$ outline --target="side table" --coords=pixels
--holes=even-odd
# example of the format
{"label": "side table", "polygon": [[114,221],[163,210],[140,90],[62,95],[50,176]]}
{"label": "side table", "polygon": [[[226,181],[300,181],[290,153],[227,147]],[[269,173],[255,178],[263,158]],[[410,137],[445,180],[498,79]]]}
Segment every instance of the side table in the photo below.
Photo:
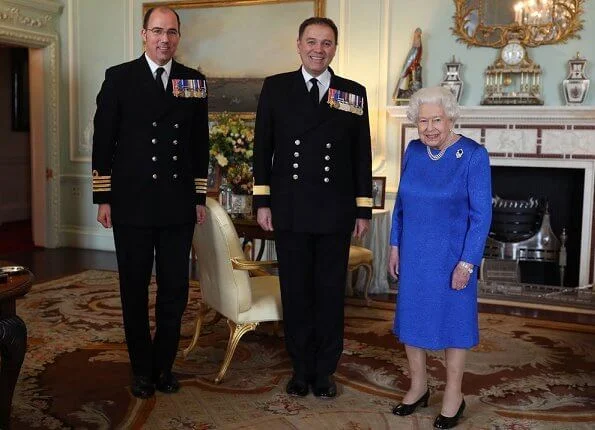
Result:
{"label": "side table", "polygon": [[[30,271],[25,269],[19,272],[10,273],[7,282],[0,284],[0,429],[10,429],[10,418],[13,394],[26,351],[27,337],[27,330],[24,321],[16,315],[16,299],[24,295],[30,290],[34,277]],[[9,263],[1,261],[0,267],[7,267]]]}

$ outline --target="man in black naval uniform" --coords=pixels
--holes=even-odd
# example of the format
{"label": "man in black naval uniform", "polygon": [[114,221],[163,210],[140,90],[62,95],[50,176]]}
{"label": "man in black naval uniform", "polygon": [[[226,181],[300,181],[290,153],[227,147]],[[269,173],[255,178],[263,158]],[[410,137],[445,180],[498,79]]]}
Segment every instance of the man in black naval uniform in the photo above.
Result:
{"label": "man in black naval uniform", "polygon": [[[105,227],[113,229],[118,264],[125,335],[133,374],[131,390],[136,397],[147,398],[154,394],[155,388],[166,393],[176,392],[180,385],[172,372],[180,335],[181,318],[187,302],[189,282],[189,255],[195,222],[203,223],[206,216],[205,202],[208,161],[208,120],[205,76],[172,60],[180,38],[179,16],[167,7],[157,7],[146,12],[141,33],[145,46],[145,53],[138,59],[109,68],[98,96],[94,125],[92,164],[93,172],[93,202],[99,204],[97,220]],[[148,309],[148,289],[154,260],[158,288],[155,309],[156,332],[151,339]]]}
{"label": "man in black naval uniform", "polygon": [[317,397],[333,397],[337,394],[333,376],[343,349],[343,313],[345,285],[351,233],[360,238],[368,229],[371,216],[371,146],[365,87],[355,82],[339,77],[328,67],[335,54],[338,29],[331,19],[315,17],[306,20],[300,25],[297,47],[302,63],[300,70],[267,77],[263,85],[256,118],[254,162],[254,198],[258,222],[264,230],[274,230],[279,269],[283,307],[286,347],[291,358],[294,373],[286,387],[288,394],[306,396],[310,386]]}

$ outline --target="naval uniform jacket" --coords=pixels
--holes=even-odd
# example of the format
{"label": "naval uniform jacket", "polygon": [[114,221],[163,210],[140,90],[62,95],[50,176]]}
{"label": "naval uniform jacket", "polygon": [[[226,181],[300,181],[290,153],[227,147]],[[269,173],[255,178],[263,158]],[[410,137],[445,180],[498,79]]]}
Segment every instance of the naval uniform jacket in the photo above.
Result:
{"label": "naval uniform jacket", "polygon": [[259,101],[255,129],[254,170],[254,204],[256,208],[271,207],[273,229],[298,232],[327,234],[353,231],[356,218],[371,219],[372,195],[371,162],[371,147],[366,92],[363,86],[353,81],[342,78],[331,72],[330,88],[364,97],[364,107],[362,115],[333,108],[327,103],[327,92],[323,96],[319,107],[314,107],[309,95],[302,72],[299,70],[272,76],[265,79]]}
{"label": "naval uniform jacket", "polygon": [[173,60],[166,91],[161,93],[143,53],[141,58],[109,68],[106,72],[105,80],[97,97],[97,110],[95,115],[92,159],[93,179],[93,203],[110,203],[112,222],[116,224],[144,226],[162,226],[196,222],[196,204],[205,205],[209,150],[208,137],[207,98],[174,97],[172,89],[172,79],[205,80],[204,75]]}

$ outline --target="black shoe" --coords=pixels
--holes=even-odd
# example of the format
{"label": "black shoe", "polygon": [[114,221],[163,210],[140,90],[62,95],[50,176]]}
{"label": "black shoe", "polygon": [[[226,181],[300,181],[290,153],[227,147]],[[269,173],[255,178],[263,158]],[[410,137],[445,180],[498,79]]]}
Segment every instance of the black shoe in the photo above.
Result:
{"label": "black shoe", "polygon": [[179,381],[177,379],[171,372],[163,372],[159,377],[156,382],[156,387],[160,392],[167,393],[174,393],[179,391],[180,387]]}
{"label": "black shoe", "polygon": [[450,417],[446,417],[441,414],[437,416],[434,422],[434,427],[440,429],[449,429],[455,427],[458,423],[459,418],[461,417],[465,408],[465,403],[464,399],[463,399],[459,408],[457,412],[454,416]]}
{"label": "black shoe", "polygon": [[322,398],[334,398],[337,394],[337,387],[333,377],[331,376],[326,376],[322,377],[317,377],[312,389],[315,396]]}
{"label": "black shoe", "polygon": [[294,396],[298,396],[303,397],[309,393],[309,389],[308,384],[304,378],[299,377],[294,374],[287,384],[286,389],[287,394]]}
{"label": "black shoe", "polygon": [[146,399],[153,396],[155,392],[155,388],[150,378],[145,376],[134,376],[132,379],[131,388],[131,392],[136,398]]}
{"label": "black shoe", "polygon": [[429,387],[423,396],[412,404],[408,404],[400,403],[393,408],[392,411],[393,414],[401,416],[406,416],[412,414],[419,406],[426,407],[428,406],[428,402],[430,393]]}

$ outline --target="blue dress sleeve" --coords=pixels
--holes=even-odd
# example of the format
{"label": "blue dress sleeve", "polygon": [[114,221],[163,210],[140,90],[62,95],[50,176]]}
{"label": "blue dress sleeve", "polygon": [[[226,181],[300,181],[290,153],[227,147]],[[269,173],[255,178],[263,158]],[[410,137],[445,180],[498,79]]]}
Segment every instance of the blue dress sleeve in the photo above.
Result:
{"label": "blue dress sleeve", "polygon": [[[400,190],[401,186],[399,184],[399,188],[393,209],[391,229],[390,240],[390,246],[399,246],[401,238],[402,231],[403,209],[401,195]],[[400,181],[402,181],[410,155],[412,145],[412,141],[410,143],[405,151],[403,158],[403,165],[401,173]]]}
{"label": "blue dress sleeve", "polygon": [[492,213],[491,178],[491,173],[488,153],[485,147],[481,146],[472,153],[469,167],[467,184],[469,200],[469,222],[462,255],[461,260],[471,263],[477,266],[480,264],[484,251],[485,242],[489,232],[490,228]]}

